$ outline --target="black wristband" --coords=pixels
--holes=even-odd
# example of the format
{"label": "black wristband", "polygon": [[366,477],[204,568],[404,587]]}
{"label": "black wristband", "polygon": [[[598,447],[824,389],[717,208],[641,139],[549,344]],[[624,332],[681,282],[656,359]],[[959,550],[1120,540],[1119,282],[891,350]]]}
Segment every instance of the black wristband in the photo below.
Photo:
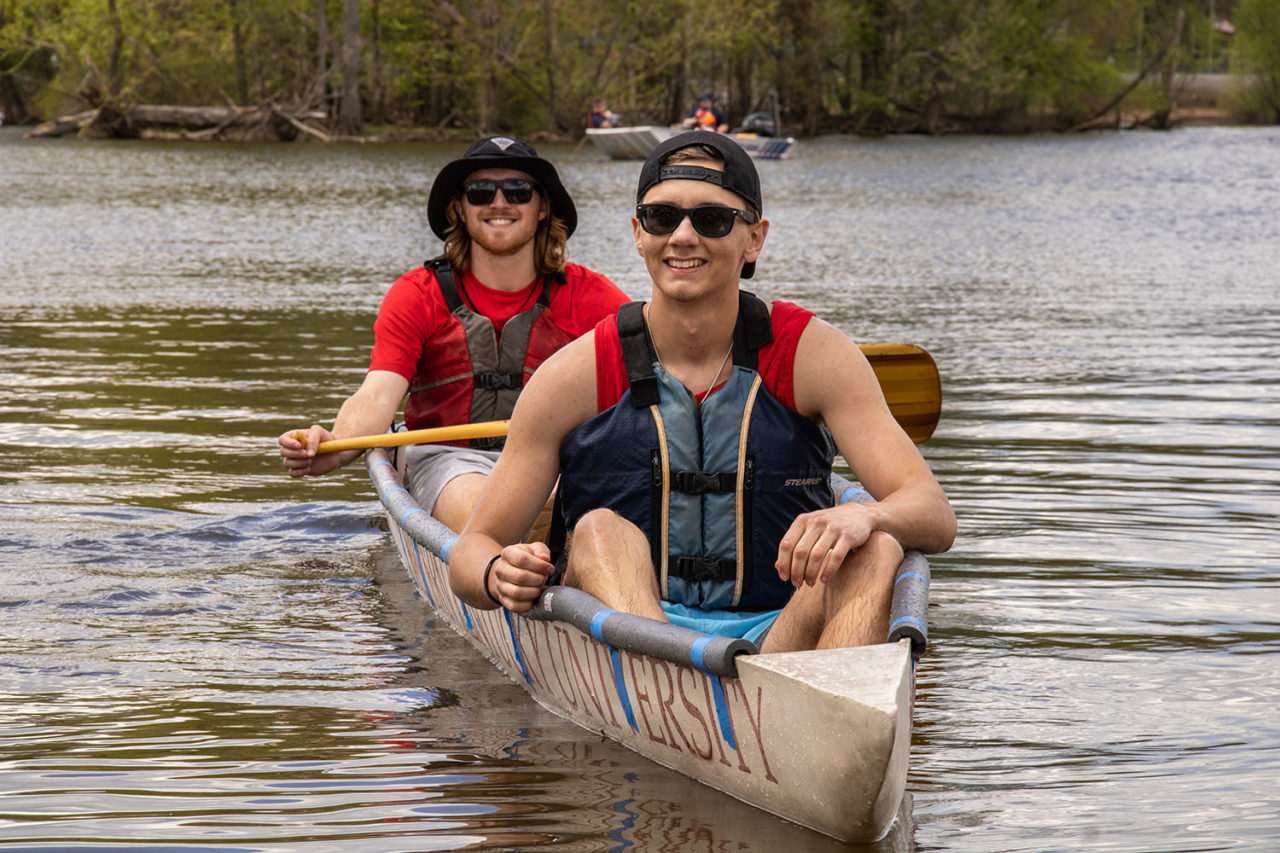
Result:
{"label": "black wristband", "polygon": [[495,564],[501,556],[501,551],[492,557],[488,562],[485,568],[482,581],[485,593],[492,602],[500,607],[503,606],[501,602],[492,592],[490,588],[490,575]]}

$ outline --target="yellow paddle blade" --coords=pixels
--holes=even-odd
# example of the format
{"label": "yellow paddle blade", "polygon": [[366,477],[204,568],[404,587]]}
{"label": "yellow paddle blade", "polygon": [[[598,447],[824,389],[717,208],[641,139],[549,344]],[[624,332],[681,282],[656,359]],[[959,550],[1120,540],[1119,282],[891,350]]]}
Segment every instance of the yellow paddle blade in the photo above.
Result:
{"label": "yellow paddle blade", "polygon": [[939,371],[932,357],[922,348],[911,344],[897,343],[860,344],[861,349],[873,368],[893,416],[915,443],[924,443],[933,433],[940,419],[942,397]]}

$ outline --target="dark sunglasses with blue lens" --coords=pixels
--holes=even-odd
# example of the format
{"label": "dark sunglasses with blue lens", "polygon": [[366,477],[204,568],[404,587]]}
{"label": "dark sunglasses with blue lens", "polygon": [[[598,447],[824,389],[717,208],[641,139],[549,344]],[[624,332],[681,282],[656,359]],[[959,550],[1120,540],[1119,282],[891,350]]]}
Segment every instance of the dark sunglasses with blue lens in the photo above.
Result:
{"label": "dark sunglasses with blue lens", "polygon": [[521,205],[529,203],[537,186],[534,182],[522,179],[506,179],[501,181],[479,180],[465,183],[463,189],[468,202],[475,206],[489,205],[494,201],[497,190],[501,189],[506,202],[513,205]]}
{"label": "dark sunglasses with blue lens", "polygon": [[688,217],[695,231],[706,238],[723,238],[731,232],[737,219],[741,217],[748,225],[758,222],[758,216],[752,211],[716,205],[702,205],[691,208],[683,208],[667,203],[637,204],[636,215],[643,230],[650,234],[661,236],[670,234],[676,230],[684,218]]}

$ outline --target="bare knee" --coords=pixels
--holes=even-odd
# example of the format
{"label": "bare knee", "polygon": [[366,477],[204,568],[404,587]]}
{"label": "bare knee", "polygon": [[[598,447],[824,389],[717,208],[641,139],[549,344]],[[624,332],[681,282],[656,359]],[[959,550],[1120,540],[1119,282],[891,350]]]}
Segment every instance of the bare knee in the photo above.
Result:
{"label": "bare knee", "polygon": [[614,574],[636,563],[650,564],[648,541],[639,529],[629,521],[610,509],[601,508],[590,511],[581,517],[574,526],[568,556],[566,582],[575,585],[574,580],[588,573],[598,576],[604,573]]}
{"label": "bare knee", "polygon": [[635,526],[612,510],[605,508],[599,508],[584,514],[573,527],[573,540],[580,547],[596,547],[619,535],[625,535],[625,528]]}
{"label": "bare knee", "polygon": [[638,527],[611,510],[597,509],[586,514],[575,524],[569,550],[564,583],[591,593],[610,607],[655,618],[662,618],[656,579],[653,569],[648,541]]}
{"label": "bare knee", "polygon": [[449,480],[441,490],[432,509],[431,515],[454,531],[462,531],[485,486],[487,475],[476,472],[471,472],[458,475]]}
{"label": "bare knee", "polygon": [[865,543],[848,558],[824,590],[824,615],[829,623],[838,613],[848,606],[859,613],[858,621],[863,623],[876,619],[881,610],[887,616],[897,569],[903,558],[903,550],[895,537],[880,531],[874,531]]}
{"label": "bare knee", "polygon": [[899,542],[890,534],[880,531],[873,531],[861,550],[865,550],[869,552],[866,556],[869,570],[878,576],[886,576],[891,583],[904,557],[904,552]]}

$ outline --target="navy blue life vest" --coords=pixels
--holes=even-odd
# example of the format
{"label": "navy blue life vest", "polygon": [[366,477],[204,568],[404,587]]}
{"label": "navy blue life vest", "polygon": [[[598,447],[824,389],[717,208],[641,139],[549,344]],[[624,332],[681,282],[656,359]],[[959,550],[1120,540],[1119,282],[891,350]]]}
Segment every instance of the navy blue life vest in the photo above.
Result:
{"label": "navy blue life vest", "polygon": [[699,406],[691,393],[659,364],[639,302],[620,307],[617,323],[629,384],[618,403],[575,428],[561,445],[559,494],[566,530],[591,509],[608,507],[638,526],[648,536],[661,595],[666,600],[706,609],[762,610],[783,607],[795,590],[779,578],[774,565],[780,540],[797,515],[833,505],[829,481],[835,448],[826,430],[782,403],[767,390],[757,370],[759,350],[774,340],[768,307],[753,295],[743,291],[734,335],[733,370],[727,381]]}

